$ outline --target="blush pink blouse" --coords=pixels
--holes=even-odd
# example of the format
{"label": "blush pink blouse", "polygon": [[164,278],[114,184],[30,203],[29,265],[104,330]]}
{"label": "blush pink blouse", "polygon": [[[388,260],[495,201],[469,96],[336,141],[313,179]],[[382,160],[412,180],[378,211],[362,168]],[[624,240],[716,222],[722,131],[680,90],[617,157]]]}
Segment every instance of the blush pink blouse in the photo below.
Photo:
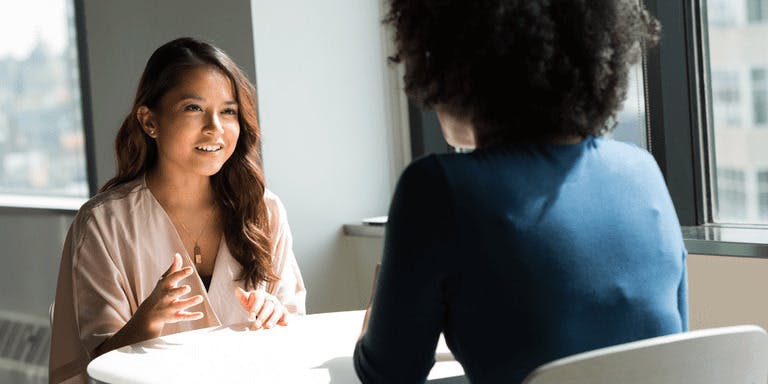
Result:
{"label": "blush pink blouse", "polygon": [[[64,244],[56,293],[49,366],[49,382],[54,383],[87,383],[85,371],[94,349],[124,326],[140,305],[152,292],[158,280],[171,264],[174,252],[183,255],[183,266],[193,265],[175,228],[164,210],[146,186],[144,178],[140,178],[111,191],[97,195],[81,208],[70,228]],[[237,280],[242,266],[233,258],[223,238],[220,243],[210,286],[207,292],[197,272],[184,280],[180,284],[189,284],[192,290],[186,297],[201,294],[204,299],[203,303],[189,310],[203,311],[204,317],[199,320],[165,325],[162,334],[166,335],[184,331],[247,321],[248,314],[241,307],[235,293],[237,287],[244,287],[243,282]],[[279,282],[258,287],[276,296],[293,315],[305,314],[306,289],[292,249],[292,238],[284,207],[276,195],[267,190],[264,197],[267,207],[273,242],[272,250],[274,270],[280,278]]]}

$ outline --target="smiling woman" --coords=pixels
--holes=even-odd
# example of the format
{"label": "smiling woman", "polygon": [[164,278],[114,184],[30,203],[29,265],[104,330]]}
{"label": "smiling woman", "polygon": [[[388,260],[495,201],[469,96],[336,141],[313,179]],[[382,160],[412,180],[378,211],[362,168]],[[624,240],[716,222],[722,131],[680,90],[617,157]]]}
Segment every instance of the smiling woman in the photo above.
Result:
{"label": "smiling woman", "polygon": [[86,381],[84,371],[89,360],[112,349],[155,337],[194,329],[250,321],[255,328],[287,325],[290,315],[304,314],[305,287],[292,250],[292,237],[281,201],[265,187],[258,153],[260,133],[256,117],[255,90],[238,67],[225,53],[210,44],[189,37],[168,42],[153,53],[140,80],[133,106],[118,132],[115,145],[119,173],[102,187],[101,192],[82,207],[73,223],[64,246],[58,284],[52,334],[50,370],[51,382]]}
{"label": "smiling woman", "polygon": [[166,174],[185,179],[213,176],[232,154],[240,132],[238,117],[238,104],[235,98],[232,84],[228,77],[215,66],[202,66],[188,70],[181,83],[162,98],[157,113],[153,113],[147,106],[143,105],[138,108],[137,117],[145,133],[156,141],[160,159],[157,169],[150,173],[152,180],[159,174]]}

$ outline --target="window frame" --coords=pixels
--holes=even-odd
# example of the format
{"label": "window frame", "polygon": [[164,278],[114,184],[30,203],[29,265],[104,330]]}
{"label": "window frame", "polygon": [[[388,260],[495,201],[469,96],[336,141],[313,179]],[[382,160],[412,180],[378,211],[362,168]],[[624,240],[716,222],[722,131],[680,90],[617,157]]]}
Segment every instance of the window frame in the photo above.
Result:
{"label": "window frame", "polygon": [[712,101],[709,61],[708,23],[699,21],[708,20],[703,0],[682,0],[676,1],[646,0],[647,9],[663,24],[663,36],[661,44],[648,52],[646,63],[649,133],[649,149],[661,168],[677,211],[688,252],[695,254],[757,258],[768,258],[768,224],[738,224],[716,223],[713,218],[713,202],[717,201],[717,180],[714,176],[715,169],[714,158],[715,148],[712,112],[707,107]]}
{"label": "window frame", "polygon": [[716,200],[714,184],[711,176],[712,162],[710,151],[714,149],[709,130],[712,119],[706,107],[712,98],[709,86],[707,55],[707,25],[698,21],[706,19],[706,11],[699,0],[668,1],[664,0],[646,0],[647,9],[662,23],[664,37],[658,46],[649,50],[645,60],[646,66],[649,139],[648,148],[656,160],[665,178],[682,226],[694,226],[712,223],[712,202]]}

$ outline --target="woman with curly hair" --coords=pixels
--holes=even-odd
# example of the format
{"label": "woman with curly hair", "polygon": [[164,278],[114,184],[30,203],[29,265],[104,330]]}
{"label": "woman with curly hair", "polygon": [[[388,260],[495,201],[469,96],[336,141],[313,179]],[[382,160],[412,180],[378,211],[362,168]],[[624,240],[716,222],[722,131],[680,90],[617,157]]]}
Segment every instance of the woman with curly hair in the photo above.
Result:
{"label": "woman with curly hair", "polygon": [[117,175],[103,186],[100,192],[79,210],[65,241],[59,275],[53,324],[50,364],[50,382],[86,382],[85,369],[90,359],[122,346],[163,335],[207,327],[250,321],[255,329],[287,324],[289,315],[305,313],[305,287],[292,250],[292,239],[284,208],[278,197],[266,189],[259,159],[260,132],[257,120],[255,90],[241,70],[223,51],[208,43],[190,38],[179,38],[160,47],[151,55],[140,81],[133,106],[119,130],[115,145],[118,164]]}
{"label": "woman with curly hair", "polygon": [[436,110],[445,139],[453,147],[475,147],[470,154],[431,155],[414,161],[401,175],[390,209],[383,257],[369,313],[353,357],[357,374],[364,383],[423,383],[434,361],[434,349],[441,332],[472,383],[520,382],[538,365],[568,355],[605,346],[687,330],[686,252],[676,214],[663,178],[652,156],[641,148],[604,138],[626,94],[629,67],[639,59],[644,48],[658,42],[660,24],[635,0],[390,0],[387,22],[395,28],[396,60],[404,61],[406,92],[415,100]]}

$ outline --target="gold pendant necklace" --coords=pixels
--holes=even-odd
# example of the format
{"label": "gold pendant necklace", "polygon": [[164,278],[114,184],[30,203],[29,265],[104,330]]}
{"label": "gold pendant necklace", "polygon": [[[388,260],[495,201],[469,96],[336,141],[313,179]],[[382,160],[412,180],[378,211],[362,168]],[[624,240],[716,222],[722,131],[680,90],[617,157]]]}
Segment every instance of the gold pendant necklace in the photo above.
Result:
{"label": "gold pendant necklace", "polygon": [[[194,262],[197,264],[201,264],[203,259],[201,249],[199,245],[199,240],[209,223],[212,216],[216,209],[216,205],[214,203],[213,205],[205,221],[205,222],[197,236],[194,240],[193,255],[194,253]],[[177,220],[179,224],[189,239],[190,233],[188,229],[184,223]]]}

